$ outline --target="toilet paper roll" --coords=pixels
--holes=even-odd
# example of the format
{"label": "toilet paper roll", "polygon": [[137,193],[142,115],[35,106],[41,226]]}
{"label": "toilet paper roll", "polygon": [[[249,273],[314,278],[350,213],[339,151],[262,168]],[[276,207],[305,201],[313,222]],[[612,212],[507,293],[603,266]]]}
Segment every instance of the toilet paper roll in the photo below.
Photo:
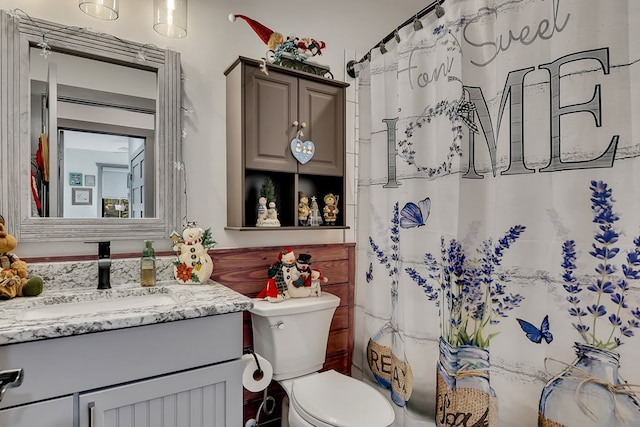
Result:
{"label": "toilet paper roll", "polygon": [[273,369],[271,365],[268,361],[258,354],[256,354],[259,365],[259,369],[258,367],[253,353],[242,355],[242,361],[244,365],[242,377],[242,385],[248,390],[252,392],[258,392],[263,390],[268,387],[272,379],[273,373]]}

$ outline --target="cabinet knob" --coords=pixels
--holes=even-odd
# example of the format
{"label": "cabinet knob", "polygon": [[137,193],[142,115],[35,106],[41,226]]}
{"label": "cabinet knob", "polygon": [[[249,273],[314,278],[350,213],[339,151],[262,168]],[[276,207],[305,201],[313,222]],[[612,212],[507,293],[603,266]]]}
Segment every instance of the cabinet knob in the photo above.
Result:
{"label": "cabinet knob", "polygon": [[307,126],[308,125],[304,122],[303,122],[299,125],[303,128],[306,128]]}
{"label": "cabinet knob", "polygon": [[298,126],[299,124],[300,123],[296,120],[294,120],[292,124],[294,126]]}

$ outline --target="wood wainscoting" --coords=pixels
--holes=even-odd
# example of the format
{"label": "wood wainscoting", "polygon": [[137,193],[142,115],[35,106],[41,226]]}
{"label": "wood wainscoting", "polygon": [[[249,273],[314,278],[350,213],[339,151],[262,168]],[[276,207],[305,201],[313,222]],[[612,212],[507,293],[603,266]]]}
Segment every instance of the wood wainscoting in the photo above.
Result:
{"label": "wood wainscoting", "polygon": [[[354,294],[355,272],[355,243],[328,244],[289,246],[297,256],[303,252],[312,255],[311,260],[312,268],[320,270],[323,276],[328,277],[328,282],[322,285],[322,291],[331,293],[341,297],[340,305],[336,310],[331,326],[327,347],[326,360],[322,370],[332,369],[347,375],[351,375],[351,370],[354,336]],[[214,265],[212,279],[238,292],[250,297],[255,297],[266,285],[268,267],[277,261],[277,256],[283,246],[247,248],[210,250]],[[268,395],[274,397],[276,401],[274,411],[269,415],[262,412],[259,419],[261,425],[267,421],[271,425],[280,425],[275,421],[281,417],[281,402],[286,393],[274,380],[267,390]],[[257,417],[260,405],[263,400],[263,392],[254,393],[244,389],[244,421]],[[245,350],[253,347],[250,313],[244,312],[243,343]]]}

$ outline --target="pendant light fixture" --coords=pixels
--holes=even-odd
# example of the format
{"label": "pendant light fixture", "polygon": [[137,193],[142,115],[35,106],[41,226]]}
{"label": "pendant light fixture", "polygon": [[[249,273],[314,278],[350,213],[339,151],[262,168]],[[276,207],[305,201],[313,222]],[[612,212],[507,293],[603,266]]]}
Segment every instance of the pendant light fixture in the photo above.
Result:
{"label": "pendant light fixture", "polygon": [[79,0],[79,7],[84,13],[97,18],[105,20],[114,20],[118,18],[119,14],[119,0]]}
{"label": "pendant light fixture", "polygon": [[184,38],[187,34],[187,0],[153,0],[153,10],[154,14],[153,21],[153,27],[156,32],[167,37],[176,38]]}

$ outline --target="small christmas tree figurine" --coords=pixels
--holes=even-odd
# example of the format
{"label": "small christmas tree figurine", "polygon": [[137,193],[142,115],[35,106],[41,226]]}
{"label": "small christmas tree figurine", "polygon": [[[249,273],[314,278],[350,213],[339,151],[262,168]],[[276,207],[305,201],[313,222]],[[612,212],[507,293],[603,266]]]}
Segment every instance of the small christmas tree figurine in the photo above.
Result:
{"label": "small christmas tree figurine", "polygon": [[260,192],[260,196],[266,198],[267,200],[267,205],[271,202],[276,202],[275,191],[275,187],[273,182],[270,177],[267,177],[263,184],[262,185]]}
{"label": "small christmas tree figurine", "polygon": [[280,223],[278,217],[278,213],[276,207],[276,200],[274,183],[268,176],[262,186],[260,192],[259,206],[258,213],[257,226],[262,227],[279,227]]}

